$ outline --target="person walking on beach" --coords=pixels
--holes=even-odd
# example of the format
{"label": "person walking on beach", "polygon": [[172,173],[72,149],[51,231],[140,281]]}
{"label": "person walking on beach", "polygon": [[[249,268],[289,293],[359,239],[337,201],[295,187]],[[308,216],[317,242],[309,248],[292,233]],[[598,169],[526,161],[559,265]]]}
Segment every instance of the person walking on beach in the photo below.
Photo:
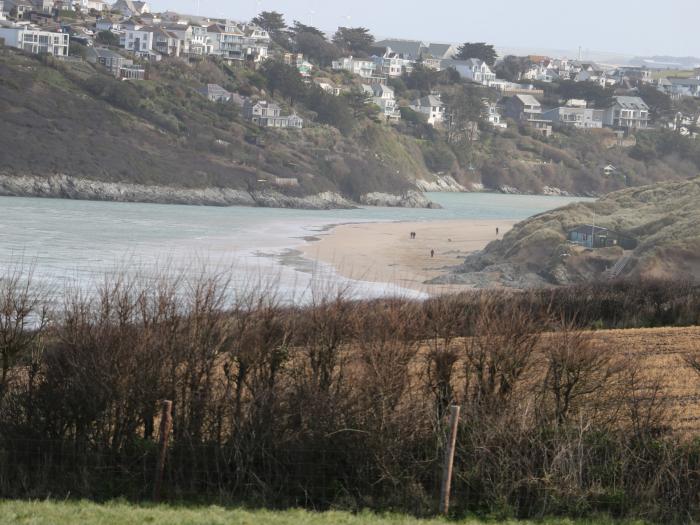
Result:
{"label": "person walking on beach", "polygon": [[498,236],[500,232],[499,227],[496,227],[496,232],[497,236]]}
{"label": "person walking on beach", "polygon": [[434,258],[435,253],[434,249],[431,249],[431,253],[430,251],[431,258]]}

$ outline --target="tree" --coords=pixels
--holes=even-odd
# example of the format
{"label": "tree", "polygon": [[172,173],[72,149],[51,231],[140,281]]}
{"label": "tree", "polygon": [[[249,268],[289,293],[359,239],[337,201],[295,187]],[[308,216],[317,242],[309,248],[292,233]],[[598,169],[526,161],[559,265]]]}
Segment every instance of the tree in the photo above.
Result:
{"label": "tree", "polygon": [[115,34],[110,31],[105,30],[98,32],[96,37],[96,41],[101,44],[111,46],[119,46],[119,37]]}
{"label": "tree", "polygon": [[319,87],[315,86],[307,91],[306,104],[311,110],[316,112],[317,116],[319,122],[330,125],[337,128],[340,132],[346,135],[350,133],[354,127],[356,121],[345,97],[338,97],[327,94]]}
{"label": "tree", "polygon": [[447,107],[446,115],[447,139],[449,144],[462,144],[473,141],[479,122],[482,120],[485,108],[481,91],[477,88],[471,85],[464,85],[454,93],[444,95],[443,100]]}
{"label": "tree", "polygon": [[582,99],[594,104],[597,108],[606,108],[610,106],[612,102],[613,90],[602,86],[594,82],[587,81],[583,82],[577,82],[566,80],[559,83],[559,93],[561,97],[566,100],[573,99]]}
{"label": "tree", "polygon": [[333,43],[345,52],[353,55],[364,56],[368,55],[375,40],[368,29],[360,27],[354,28],[339,27],[333,38]]}
{"label": "tree", "polygon": [[328,67],[335,59],[339,58],[341,54],[339,49],[335,45],[328,41],[323,37],[311,32],[304,32],[294,35],[294,46],[296,51],[305,55],[310,60],[316,63],[322,67]]}
{"label": "tree", "polygon": [[278,45],[286,49],[290,49],[290,44],[288,36],[285,30],[287,26],[283,16],[281,13],[274,11],[264,11],[253,19],[252,22],[268,32],[272,40]]}
{"label": "tree", "polygon": [[435,85],[438,84],[441,74],[442,73],[425,67],[420,64],[417,64],[411,73],[404,75],[404,81],[408,89],[416,90],[420,91],[422,95],[426,95],[430,93]]}
{"label": "tree", "polygon": [[289,99],[291,105],[293,105],[296,99],[303,95],[305,90],[305,86],[299,73],[295,67],[287,65],[282,62],[281,61],[267,61],[263,66],[261,70],[262,75],[265,77],[267,86],[272,97],[278,91],[283,96]]}
{"label": "tree", "polygon": [[664,117],[671,117],[673,112],[673,105],[670,97],[653,86],[648,84],[641,84],[638,89],[638,94],[650,108],[650,115],[655,120]]}
{"label": "tree", "polygon": [[284,17],[281,13],[274,11],[262,11],[257,17],[253,18],[252,22],[268,32],[272,35],[283,31],[287,26]]}
{"label": "tree", "polygon": [[377,106],[371,103],[373,98],[366,92],[364,90],[355,88],[350,91],[350,92],[343,94],[343,96],[355,119],[368,118],[376,120],[379,112]]}
{"label": "tree", "polygon": [[458,52],[455,58],[459,60],[467,60],[473,58],[479,59],[481,60],[490,66],[494,66],[498,56],[493,45],[486,44],[486,43],[481,42],[479,43],[466,43],[458,48]]}
{"label": "tree", "polygon": [[529,70],[532,64],[532,62],[526,57],[520,57],[509,55],[496,65],[495,71],[498,77],[511,82],[516,82],[520,80],[523,73]]}
{"label": "tree", "polygon": [[323,40],[327,40],[326,39],[325,33],[317,28],[312,26],[306,25],[298,21],[294,21],[293,25],[289,31],[293,38],[301,34],[311,34],[323,38]]}

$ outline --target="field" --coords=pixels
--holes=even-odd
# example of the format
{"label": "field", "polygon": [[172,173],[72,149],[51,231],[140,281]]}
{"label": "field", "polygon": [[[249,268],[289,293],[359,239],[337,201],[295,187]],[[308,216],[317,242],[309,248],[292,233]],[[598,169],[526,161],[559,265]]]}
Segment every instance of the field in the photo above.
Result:
{"label": "field", "polygon": [[[148,523],[156,525],[193,525],[198,524],[215,525],[219,524],[234,525],[316,525],[327,524],[350,525],[434,525],[450,523],[457,525],[477,525],[483,523],[509,523],[525,525],[532,522],[498,521],[483,522],[471,519],[455,521],[437,519],[421,520],[399,515],[351,514],[343,512],[314,513],[300,510],[293,510],[280,512],[227,509],[220,507],[183,508],[160,506],[137,506],[120,503],[112,503],[101,505],[84,502],[28,502],[11,501],[0,503],[0,524],[63,525],[71,525],[78,523],[85,525],[127,525]],[[536,522],[541,525],[568,524],[573,525],[617,523],[607,519],[583,520],[555,519]],[[643,522],[624,522],[630,524]]]}
{"label": "field", "polygon": [[690,328],[665,328],[607,331],[595,332],[594,343],[598,347],[613,348],[618,352],[632,358],[638,365],[648,380],[657,380],[662,392],[662,398],[667,410],[669,426],[689,437],[700,430],[700,406],[698,393],[700,389],[700,377],[687,366],[682,357],[684,354],[700,352],[700,327]]}

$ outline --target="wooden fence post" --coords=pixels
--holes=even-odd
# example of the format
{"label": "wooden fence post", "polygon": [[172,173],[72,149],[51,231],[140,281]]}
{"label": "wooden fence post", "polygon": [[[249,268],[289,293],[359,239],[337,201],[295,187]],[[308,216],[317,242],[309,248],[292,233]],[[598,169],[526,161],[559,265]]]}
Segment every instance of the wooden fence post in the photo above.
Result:
{"label": "wooden fence post", "polygon": [[457,434],[460,410],[460,406],[453,405],[450,409],[450,435],[446,444],[442,478],[439,513],[444,515],[448,515],[449,511],[451,484]]}
{"label": "wooden fence post", "polygon": [[172,427],[172,401],[165,400],[162,402],[159,438],[159,447],[157,464],[156,466],[153,499],[155,502],[159,502],[161,498],[161,491],[164,474],[164,470],[169,438]]}

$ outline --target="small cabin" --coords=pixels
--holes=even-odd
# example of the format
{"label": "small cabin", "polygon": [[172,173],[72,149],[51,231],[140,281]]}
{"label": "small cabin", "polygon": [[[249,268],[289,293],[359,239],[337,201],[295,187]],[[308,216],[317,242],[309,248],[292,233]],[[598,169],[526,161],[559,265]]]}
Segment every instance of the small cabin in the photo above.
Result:
{"label": "small cabin", "polygon": [[589,248],[603,248],[619,246],[626,250],[634,250],[637,246],[637,240],[627,235],[601,227],[592,225],[582,225],[568,232],[568,238],[570,242]]}

